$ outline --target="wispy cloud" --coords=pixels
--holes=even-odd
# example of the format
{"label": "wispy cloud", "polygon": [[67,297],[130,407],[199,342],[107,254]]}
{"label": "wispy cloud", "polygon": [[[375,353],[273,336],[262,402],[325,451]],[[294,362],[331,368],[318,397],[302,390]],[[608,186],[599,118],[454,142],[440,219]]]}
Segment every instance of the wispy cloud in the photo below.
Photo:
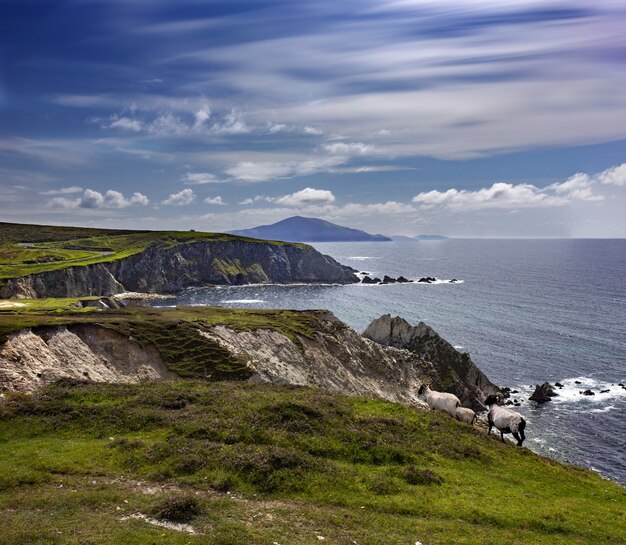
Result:
{"label": "wispy cloud", "polygon": [[182,178],[182,180],[185,184],[192,185],[199,185],[221,183],[225,182],[226,180],[221,179],[211,173],[205,172],[197,172],[191,173],[186,173]]}
{"label": "wispy cloud", "polygon": [[329,170],[337,166],[342,164],[346,161],[346,157],[327,157],[321,156],[310,159],[285,162],[242,161],[226,169],[225,172],[230,176],[238,181],[251,183],[262,182],[273,179],[290,178],[297,176],[305,176]]}
{"label": "wispy cloud", "polygon": [[78,193],[82,192],[84,188],[77,186],[70,186],[66,187],[61,188],[48,190],[39,192],[39,194],[44,195],[62,195]]}

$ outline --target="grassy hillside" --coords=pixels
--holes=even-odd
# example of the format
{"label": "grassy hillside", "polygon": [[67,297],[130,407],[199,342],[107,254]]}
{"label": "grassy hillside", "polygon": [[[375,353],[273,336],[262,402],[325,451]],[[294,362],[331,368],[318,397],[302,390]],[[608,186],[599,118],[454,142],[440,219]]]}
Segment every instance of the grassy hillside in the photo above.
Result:
{"label": "grassy hillside", "polygon": [[[0,280],[19,277],[66,268],[72,266],[82,266],[96,263],[112,261],[142,252],[152,245],[158,244],[166,249],[177,245],[198,242],[219,242],[235,240],[258,242],[258,240],[219,233],[203,233],[192,231],[136,231],[46,226],[19,224],[0,223]],[[263,241],[272,244],[287,244],[275,241]]]}
{"label": "grassy hillside", "polygon": [[[0,544],[260,544],[414,544],[417,540],[425,545],[458,544],[616,544],[626,542],[626,490],[587,471],[562,465],[510,445],[441,414],[420,412],[389,402],[332,395],[311,389],[241,383],[181,381],[118,386],[60,382],[33,396],[12,396],[0,403]],[[191,525],[169,529],[155,525],[170,521]]]}

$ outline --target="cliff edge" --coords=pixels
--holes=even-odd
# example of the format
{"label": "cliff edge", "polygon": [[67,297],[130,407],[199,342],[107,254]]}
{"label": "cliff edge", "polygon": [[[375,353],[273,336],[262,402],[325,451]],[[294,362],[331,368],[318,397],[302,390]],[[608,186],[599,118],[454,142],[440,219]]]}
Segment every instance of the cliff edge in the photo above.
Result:
{"label": "cliff edge", "polygon": [[[436,354],[428,359],[414,351],[383,345],[363,337],[327,311],[246,310],[205,307],[179,307],[171,310],[146,307],[56,314],[25,314],[21,310],[18,319],[0,315],[0,378],[0,391],[33,391],[58,379],[66,378],[104,382],[136,383],[145,380],[173,378],[198,378],[206,380],[237,380],[318,387],[336,393],[372,396],[392,401],[418,403],[417,392],[421,383],[449,373],[447,360],[439,360]],[[492,384],[486,379],[477,385],[465,382],[484,375],[477,369],[464,378],[455,374],[454,390],[468,405],[477,407],[487,391],[480,388]]]}
{"label": "cliff edge", "polygon": [[90,230],[73,231],[62,228],[45,227],[44,235],[50,240],[38,241],[36,226],[11,225],[0,239],[0,298],[44,298],[106,296],[129,291],[140,291],[150,293],[173,293],[188,287],[207,285],[239,285],[257,283],[353,283],[358,281],[352,270],[308,245],[250,239],[217,233],[175,232],[102,232]]}
{"label": "cliff edge", "polygon": [[475,410],[485,410],[482,400],[488,395],[500,391],[474,363],[468,354],[458,351],[429,326],[422,322],[413,327],[401,317],[392,318],[389,313],[373,321],[363,333],[364,337],[384,346],[406,349],[425,361],[430,363],[429,374],[433,389],[453,393],[459,398],[464,406],[470,406]]}

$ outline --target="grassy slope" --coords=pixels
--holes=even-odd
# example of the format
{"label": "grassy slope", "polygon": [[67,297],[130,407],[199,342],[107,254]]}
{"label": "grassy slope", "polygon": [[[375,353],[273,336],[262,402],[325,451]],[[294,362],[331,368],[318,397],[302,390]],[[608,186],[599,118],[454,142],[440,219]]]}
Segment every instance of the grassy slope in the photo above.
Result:
{"label": "grassy slope", "polygon": [[[259,240],[219,233],[202,233],[190,231],[131,231],[45,226],[0,223],[0,280],[62,269],[72,266],[82,266],[96,263],[113,261],[139,253],[154,244],[159,244],[165,248],[169,248],[179,244],[202,242],[219,242],[235,240],[251,242],[259,242]],[[276,241],[262,241],[271,244],[289,244]],[[298,246],[306,245],[292,244]]]}
{"label": "grassy slope", "polygon": [[171,308],[136,307],[103,312],[90,308],[72,308],[78,301],[97,298],[77,299],[43,299],[18,301],[26,306],[0,309],[0,343],[4,342],[8,335],[26,328],[80,324],[96,324],[107,327],[133,338],[138,344],[156,346],[169,369],[184,378],[245,379],[251,374],[243,362],[234,357],[216,342],[201,335],[197,330],[223,324],[239,331],[263,328],[278,331],[297,342],[297,335],[310,336],[319,325],[319,316],[315,311],[263,310],[233,309],[218,307],[183,307]]}
{"label": "grassy slope", "polygon": [[[310,544],[322,542],[338,544],[472,544],[616,544],[626,542],[626,490],[585,470],[562,465],[510,445],[441,414],[417,412],[397,404],[370,399],[338,396],[311,389],[227,382],[183,381],[120,386],[59,383],[32,397],[15,397],[0,404],[0,544],[143,544],[147,543],[188,544]],[[200,534],[192,535],[121,517],[139,513],[181,520],[180,505],[184,514],[197,513],[189,521]]]}

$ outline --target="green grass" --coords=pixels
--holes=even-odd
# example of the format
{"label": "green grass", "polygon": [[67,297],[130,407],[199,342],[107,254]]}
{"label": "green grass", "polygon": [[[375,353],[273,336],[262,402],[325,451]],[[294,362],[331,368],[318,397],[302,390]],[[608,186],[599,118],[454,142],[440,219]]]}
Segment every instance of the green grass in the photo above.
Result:
{"label": "green grass", "polygon": [[[14,278],[62,269],[73,266],[81,266],[114,261],[140,253],[154,245],[167,249],[178,245],[205,242],[223,242],[236,240],[258,244],[259,240],[220,233],[204,233],[192,231],[131,231],[44,226],[0,223],[0,280]],[[275,241],[263,241],[263,243],[279,245],[292,245],[302,247],[307,245]],[[227,264],[231,268],[235,265]]]}
{"label": "green grass", "polygon": [[[384,401],[333,395],[315,389],[230,382],[177,381],[122,385],[59,382],[33,396],[11,396],[0,405],[0,517],[3,521],[0,544],[206,543],[309,544],[324,542],[340,544],[461,544],[616,544],[626,542],[626,490],[585,470],[563,465],[509,445],[444,415],[414,410]],[[121,518],[138,514],[190,523],[199,534],[193,535],[153,526],[141,520]]]}

